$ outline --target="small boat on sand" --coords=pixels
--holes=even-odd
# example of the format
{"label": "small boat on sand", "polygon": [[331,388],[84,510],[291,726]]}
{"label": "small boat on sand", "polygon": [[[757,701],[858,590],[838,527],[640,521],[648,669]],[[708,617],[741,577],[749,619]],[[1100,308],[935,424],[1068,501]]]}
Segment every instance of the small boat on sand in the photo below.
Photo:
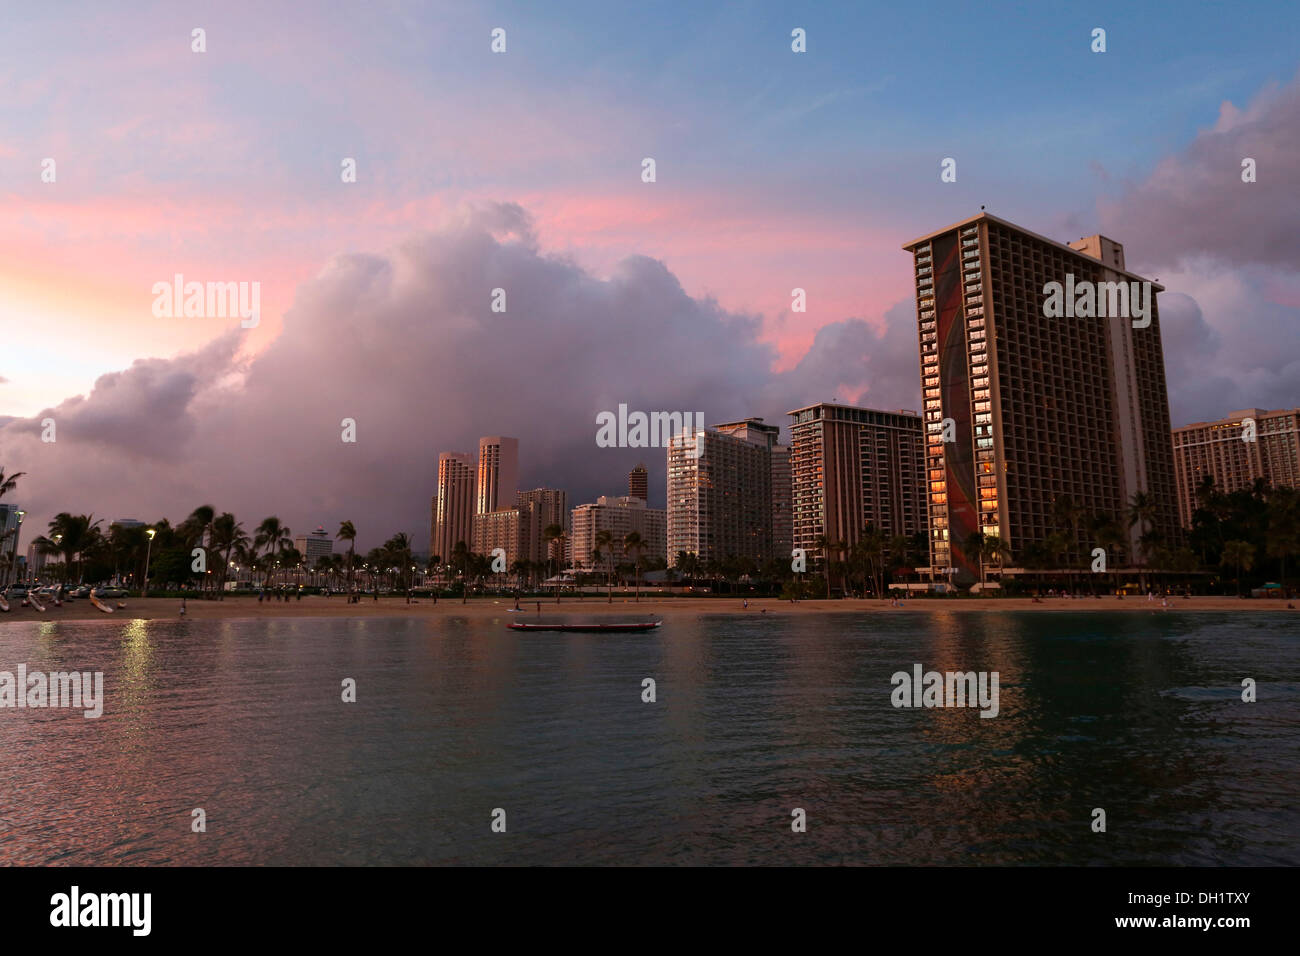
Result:
{"label": "small boat on sand", "polygon": [[94,591],[91,591],[88,598],[92,606],[105,613],[113,613],[115,609],[104,602],[98,597]]}
{"label": "small boat on sand", "polygon": [[10,606],[4,594],[0,592],[0,612],[6,613],[10,612]]}
{"label": "small boat on sand", "polygon": [[31,606],[39,612],[44,612],[46,609],[44,605],[39,601],[36,591],[33,589],[27,593],[27,599]]}
{"label": "small boat on sand", "polygon": [[553,623],[540,622],[536,623],[514,622],[507,625],[511,629],[525,631],[601,632],[612,632],[619,633],[648,631],[659,627],[663,621],[652,621],[650,622],[615,623]]}

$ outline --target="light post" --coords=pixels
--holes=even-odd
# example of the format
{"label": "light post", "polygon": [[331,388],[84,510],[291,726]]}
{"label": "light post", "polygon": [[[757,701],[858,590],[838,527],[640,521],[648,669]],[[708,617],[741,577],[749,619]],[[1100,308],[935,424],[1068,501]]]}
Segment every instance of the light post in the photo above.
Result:
{"label": "light post", "polygon": [[152,541],[156,533],[156,529],[150,528],[145,531],[148,539],[146,561],[142,585],[141,598],[147,597],[147,591],[149,567],[150,562]]}

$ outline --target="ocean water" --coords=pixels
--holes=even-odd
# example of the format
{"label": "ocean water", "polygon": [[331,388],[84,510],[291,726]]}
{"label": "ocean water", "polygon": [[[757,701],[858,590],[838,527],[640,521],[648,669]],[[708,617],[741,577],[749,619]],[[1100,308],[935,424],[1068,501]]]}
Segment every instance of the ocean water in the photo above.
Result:
{"label": "ocean water", "polygon": [[[927,612],[680,617],[647,635],[515,634],[499,619],[468,619],[450,611],[436,619],[31,622],[0,624],[0,671],[103,671],[104,716],[87,720],[79,709],[0,708],[0,863],[156,865],[697,864],[1300,865],[1300,618],[1277,614]],[[919,663],[927,670],[998,672],[999,715],[982,719],[977,708],[895,708],[890,677]],[[1241,701],[1243,678],[1256,681],[1257,703]],[[344,679],[356,681],[356,703],[342,701]],[[1106,811],[1106,832],[1091,828],[1096,807]],[[207,832],[191,831],[196,807],[203,809]],[[643,702],[644,679],[654,679],[656,701]],[[795,808],[805,811],[806,831],[791,828]],[[504,811],[505,833],[491,829],[497,809]]]}

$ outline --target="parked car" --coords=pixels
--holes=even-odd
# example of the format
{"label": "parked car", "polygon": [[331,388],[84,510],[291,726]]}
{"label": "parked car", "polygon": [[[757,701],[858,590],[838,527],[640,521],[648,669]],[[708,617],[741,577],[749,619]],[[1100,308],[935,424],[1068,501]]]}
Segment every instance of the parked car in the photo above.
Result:
{"label": "parked car", "polygon": [[95,588],[95,594],[97,598],[104,599],[114,598],[115,599],[127,597],[128,592],[122,588],[114,587],[108,587],[106,588]]}

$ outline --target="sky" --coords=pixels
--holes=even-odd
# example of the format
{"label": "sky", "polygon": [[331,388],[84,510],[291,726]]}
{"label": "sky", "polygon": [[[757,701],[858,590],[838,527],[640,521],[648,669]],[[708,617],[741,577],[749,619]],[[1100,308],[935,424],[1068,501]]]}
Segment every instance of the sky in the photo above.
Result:
{"label": "sky", "polygon": [[[1124,243],[1129,269],[1158,279],[1172,418],[1177,425],[1245,408],[1300,405],[1300,63],[1296,4],[973,4],[223,3],[7,4],[0,13],[0,377],[0,469],[27,473],[12,496],[41,530],[56,511],[178,521],[199,503],[234,512],[248,527],[275,513],[298,532],[353,519],[367,547],[402,529],[425,542],[438,452],[473,449],[480,434],[519,436],[522,486],[565,487],[573,504],[625,491],[627,470],[641,459],[651,468],[651,504],[663,506],[663,451],[596,448],[595,415],[618,408],[701,412],[709,423],[754,415],[785,425],[790,409],[831,398],[882,408],[920,407],[911,265],[902,243],[986,209],[1060,242],[1099,232]],[[186,281],[259,283],[261,320],[245,329],[236,316],[156,316],[154,284]],[[1256,159],[1257,182],[1241,182],[1242,158]],[[957,160],[957,182],[940,181],[943,158]],[[506,289],[506,312],[491,311],[493,288]],[[805,289],[807,312],[792,312],[792,289]],[[356,421],[356,442],[341,441],[342,419]],[[806,31],[806,53],[791,50],[794,29]],[[1092,52],[1094,28],[1105,29],[1106,52]],[[642,181],[645,158],[655,159],[655,182]],[[355,160],[356,182],[343,182],[344,160]]]}

